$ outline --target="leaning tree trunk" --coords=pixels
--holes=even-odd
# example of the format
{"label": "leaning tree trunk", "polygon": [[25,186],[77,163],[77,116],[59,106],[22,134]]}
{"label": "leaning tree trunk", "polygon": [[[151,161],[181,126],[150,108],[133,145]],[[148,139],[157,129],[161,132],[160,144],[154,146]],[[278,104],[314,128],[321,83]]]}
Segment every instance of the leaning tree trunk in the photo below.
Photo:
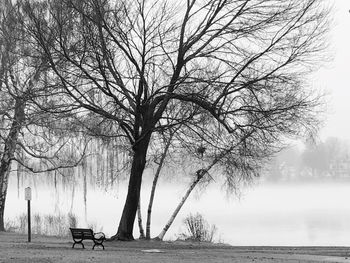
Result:
{"label": "leaning tree trunk", "polygon": [[139,201],[141,185],[142,177],[146,162],[146,156],[151,134],[149,132],[134,148],[134,152],[130,176],[126,201],[124,206],[117,233],[112,239],[125,240],[125,241],[134,239],[133,234],[134,221],[136,216],[137,208]]}
{"label": "leaning tree trunk", "polygon": [[195,187],[203,177],[206,174],[207,170],[201,169],[196,172],[197,176],[196,179],[192,182],[184,196],[182,198],[180,202],[171,216],[169,220],[161,232],[155,239],[158,240],[163,240],[164,236],[172,224],[176,217],[178,213],[193,190]]}
{"label": "leaning tree trunk", "polygon": [[9,178],[11,162],[14,156],[15,151],[19,133],[23,124],[24,118],[24,108],[25,106],[23,100],[17,98],[15,105],[15,111],[13,121],[8,135],[5,141],[5,145],[3,154],[1,158],[0,165],[0,231],[5,231],[4,218],[4,214],[6,197],[8,184],[8,178]]}
{"label": "leaning tree trunk", "polygon": [[155,239],[156,240],[163,240],[164,236],[175,219],[178,213],[187,199],[191,192],[204,176],[206,174],[225,156],[240,143],[244,141],[247,137],[251,135],[251,133],[250,133],[246,135],[240,140],[240,142],[235,145],[232,145],[230,148],[223,151],[214,158],[214,159],[206,168],[197,170],[196,175],[198,176],[197,177],[192,183],[189,187],[187,191],[178,205],[167,223],[161,232]]}

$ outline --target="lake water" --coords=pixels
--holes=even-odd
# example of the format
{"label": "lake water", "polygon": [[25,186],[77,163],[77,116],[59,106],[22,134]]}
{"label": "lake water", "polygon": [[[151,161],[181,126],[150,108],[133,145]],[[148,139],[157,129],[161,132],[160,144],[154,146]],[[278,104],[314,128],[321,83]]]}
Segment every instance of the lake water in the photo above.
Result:
{"label": "lake water", "polygon": [[[243,195],[239,198],[233,196],[227,197],[224,190],[218,185],[213,185],[207,188],[204,192],[194,191],[183,207],[174,223],[165,236],[166,240],[176,239],[177,235],[185,230],[181,221],[190,213],[201,213],[208,222],[217,226],[218,230],[217,239],[233,245],[255,245],[346,246],[350,246],[350,182],[268,183],[262,182],[254,186],[243,190]],[[87,205],[85,209],[83,192],[78,182],[73,196],[71,187],[63,189],[39,185],[33,186],[32,213],[49,214],[61,213],[65,214],[71,211],[78,216],[78,226],[94,225],[97,230],[101,229],[109,236],[115,234],[121,214],[126,194],[126,183],[121,183],[107,191],[99,189],[88,188]],[[153,209],[152,226],[152,236],[158,235],[186,190],[186,185],[173,182],[163,182],[157,191]],[[29,185],[22,185],[17,192],[16,178],[11,178],[8,194],[5,216],[8,220],[13,220],[21,214],[26,213],[26,201],[24,201],[24,188]],[[146,206],[148,202],[150,185],[144,184],[142,194],[143,216],[144,222],[146,217]],[[134,234],[138,238],[138,228],[135,223]]]}

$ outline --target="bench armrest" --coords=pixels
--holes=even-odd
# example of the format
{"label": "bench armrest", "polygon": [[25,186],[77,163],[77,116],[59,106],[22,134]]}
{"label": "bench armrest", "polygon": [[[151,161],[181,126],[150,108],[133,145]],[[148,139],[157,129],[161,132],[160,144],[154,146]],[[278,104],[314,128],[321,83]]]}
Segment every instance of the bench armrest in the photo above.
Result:
{"label": "bench armrest", "polygon": [[[102,232],[96,232],[98,233],[94,233],[94,238],[98,240],[104,240],[105,238],[105,234]],[[99,237],[96,237],[97,236]]]}

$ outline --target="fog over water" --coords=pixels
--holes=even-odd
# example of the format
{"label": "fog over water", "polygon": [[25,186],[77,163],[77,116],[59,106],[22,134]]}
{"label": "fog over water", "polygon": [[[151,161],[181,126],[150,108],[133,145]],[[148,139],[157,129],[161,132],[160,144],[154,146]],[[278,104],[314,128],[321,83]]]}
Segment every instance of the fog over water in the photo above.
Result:
{"label": "fog over water", "polygon": [[[310,181],[306,183],[290,182],[281,182],[275,183],[261,182],[251,187],[244,189],[240,198],[235,196],[227,197],[224,190],[217,184],[212,184],[204,191],[194,191],[183,207],[174,223],[165,236],[165,240],[174,240],[184,229],[182,221],[189,213],[201,213],[210,224],[215,224],[219,230],[216,240],[235,245],[273,245],[328,246],[347,246],[350,242],[350,211],[348,203],[350,199],[350,182],[314,182]],[[93,226],[97,231],[102,230],[109,236],[115,234],[121,214],[126,193],[126,183],[122,182],[107,191],[101,189],[89,187],[87,197],[87,206],[85,212],[83,191],[81,182],[77,182],[72,202],[72,188],[50,187],[37,183],[33,190],[32,209],[32,214],[66,214],[71,211],[78,216],[78,227]],[[152,226],[152,236],[158,235],[186,190],[186,184],[174,181],[162,183],[158,189],[153,209]],[[24,189],[26,185],[20,186],[18,193],[16,178],[12,177],[10,182],[5,217],[7,221],[16,220],[20,214],[26,213],[26,202],[24,198]],[[146,207],[149,197],[149,184],[145,183],[142,191],[143,220],[146,221]],[[138,238],[138,227],[135,221],[134,235]]]}
{"label": "fog over water", "polygon": [[[184,230],[183,219],[191,213],[201,213],[210,224],[216,224],[218,232],[215,240],[239,246],[253,245],[280,246],[350,246],[350,180],[343,177],[350,178],[350,124],[349,120],[350,104],[349,73],[350,47],[350,0],[330,0],[325,3],[335,6],[332,15],[334,20],[330,29],[329,38],[331,61],[327,63],[307,79],[310,86],[327,94],[327,109],[324,125],[316,138],[319,148],[305,144],[306,138],[302,138],[303,149],[308,149],[305,154],[292,152],[280,163],[285,165],[288,161],[296,163],[290,165],[293,169],[287,170],[288,166],[276,166],[274,179],[255,181],[254,185],[244,188],[240,196],[228,196],[219,182],[210,184],[206,189],[198,189],[193,192],[181,210],[173,224],[165,236],[165,240],[175,240]],[[106,177],[116,174],[118,166],[111,148],[100,156],[102,161],[94,159],[87,162],[94,165],[79,169],[83,172],[64,184],[48,182],[44,175],[34,176],[41,179],[17,181],[16,173],[11,174],[6,202],[5,219],[9,225],[19,224],[19,218],[27,212],[27,204],[24,198],[24,189],[29,186],[33,188],[32,202],[32,215],[55,215],[72,213],[78,217],[78,227],[93,227],[95,231],[102,231],[109,237],[116,233],[126,196],[127,182],[122,180],[109,187],[96,184],[97,170]],[[180,176],[172,179],[162,180],[157,190],[153,207],[151,231],[153,237],[157,236],[166,223],[187,189],[189,179]],[[146,220],[146,212],[149,198],[151,179],[143,181],[141,196],[142,213],[144,225]],[[299,170],[301,165],[308,166],[303,171],[309,180],[290,180]],[[84,184],[82,174],[86,177],[89,172],[96,177],[94,182],[87,183],[87,196],[84,195]],[[134,236],[139,237],[137,219],[135,219]],[[326,139],[333,136],[344,140],[338,142]],[[109,165],[101,165],[104,171],[99,166],[103,161]],[[325,174],[317,173],[323,169]],[[284,171],[288,176],[281,176]]]}

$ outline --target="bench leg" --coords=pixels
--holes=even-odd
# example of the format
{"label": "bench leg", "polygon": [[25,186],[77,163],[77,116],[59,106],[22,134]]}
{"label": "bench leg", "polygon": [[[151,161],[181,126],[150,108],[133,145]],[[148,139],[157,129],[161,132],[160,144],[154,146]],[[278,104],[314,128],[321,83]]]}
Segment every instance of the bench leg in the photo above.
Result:
{"label": "bench leg", "polygon": [[104,245],[101,243],[94,243],[92,250],[93,249],[94,251],[95,246],[102,246],[103,250],[105,250]]}
{"label": "bench leg", "polygon": [[82,241],[78,242],[75,241],[72,247],[73,248],[74,248],[76,244],[81,244],[83,249],[85,249],[84,244],[83,245]]}

